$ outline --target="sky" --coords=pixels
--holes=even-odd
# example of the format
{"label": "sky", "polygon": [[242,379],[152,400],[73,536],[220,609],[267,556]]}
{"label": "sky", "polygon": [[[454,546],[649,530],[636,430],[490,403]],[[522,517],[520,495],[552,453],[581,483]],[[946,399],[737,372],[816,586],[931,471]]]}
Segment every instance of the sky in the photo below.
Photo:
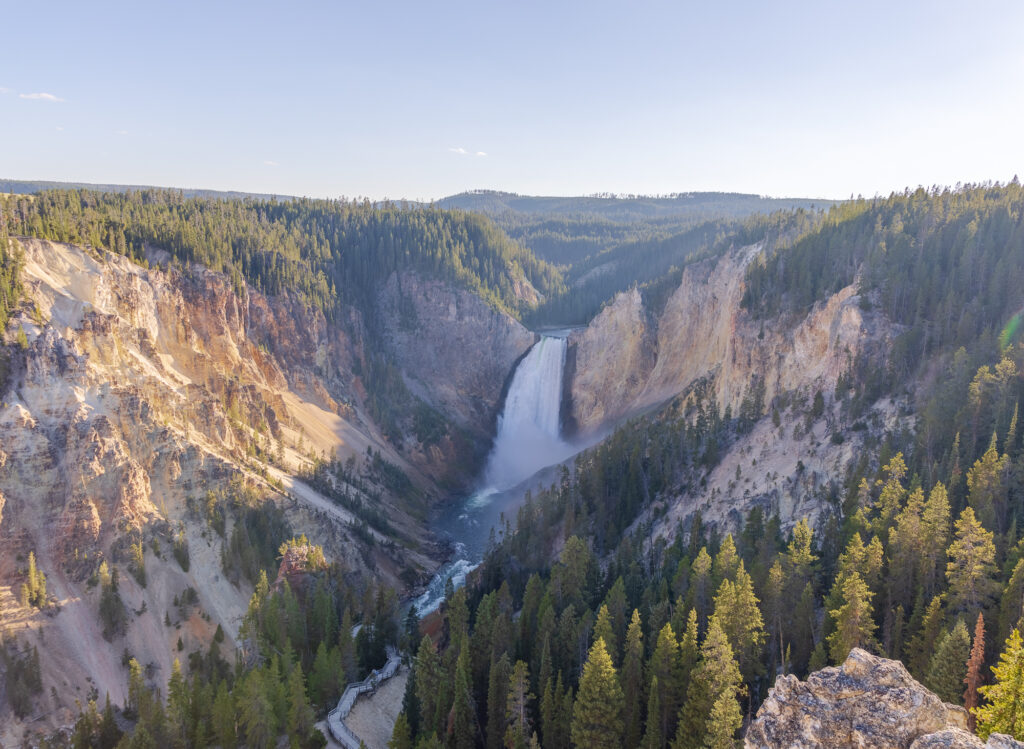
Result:
{"label": "sky", "polygon": [[492,2],[227,2],[0,2],[0,178],[159,185],[329,197],[434,199],[469,189],[497,189],[525,194],[664,193],[709,190],[748,192],[783,197],[845,198],[917,187],[1024,177],[1024,4],[1018,0],[805,2],[750,0],[631,2]]}

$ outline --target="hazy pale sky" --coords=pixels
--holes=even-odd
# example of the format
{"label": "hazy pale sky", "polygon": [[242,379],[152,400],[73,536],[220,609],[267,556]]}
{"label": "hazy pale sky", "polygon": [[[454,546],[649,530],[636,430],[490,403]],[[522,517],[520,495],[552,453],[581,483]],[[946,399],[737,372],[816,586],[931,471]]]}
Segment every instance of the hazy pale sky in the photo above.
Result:
{"label": "hazy pale sky", "polygon": [[912,186],[1024,177],[1024,4],[1020,0],[805,2],[774,1],[576,2],[223,2],[78,2],[4,2],[0,59],[0,177],[233,189],[296,195],[437,198],[467,189],[488,188],[535,194],[725,190],[784,196],[842,197],[883,193]]}

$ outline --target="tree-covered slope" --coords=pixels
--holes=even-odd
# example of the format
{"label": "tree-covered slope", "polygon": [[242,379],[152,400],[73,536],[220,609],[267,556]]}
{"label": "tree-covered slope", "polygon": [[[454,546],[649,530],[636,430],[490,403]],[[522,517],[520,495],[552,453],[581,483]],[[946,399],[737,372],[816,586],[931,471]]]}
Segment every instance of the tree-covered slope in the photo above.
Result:
{"label": "tree-covered slope", "polygon": [[217,271],[222,271],[269,294],[298,293],[310,304],[329,313],[341,302],[363,302],[371,299],[377,285],[397,269],[417,270],[467,287],[497,307],[517,315],[527,305],[516,288],[529,281],[542,295],[559,289],[560,273],[513,242],[484,217],[429,208],[411,209],[391,205],[303,199],[291,201],[186,197],[180,192],[162,190],[116,193],[68,190],[41,192],[31,197],[10,196],[1,205],[9,233],[98,246],[142,260],[149,246],[169,252],[177,262],[195,262]]}
{"label": "tree-covered slope", "polygon": [[1016,181],[1006,185],[981,186],[958,190],[909,191],[881,199],[855,201],[832,207],[820,225],[791,242],[779,242],[765,262],[749,269],[745,304],[756,316],[769,316],[780,311],[798,311],[858,279],[866,304],[878,303],[893,322],[909,327],[896,364],[916,361],[939,349],[980,344],[992,349],[1008,319],[1024,305],[1024,190]]}

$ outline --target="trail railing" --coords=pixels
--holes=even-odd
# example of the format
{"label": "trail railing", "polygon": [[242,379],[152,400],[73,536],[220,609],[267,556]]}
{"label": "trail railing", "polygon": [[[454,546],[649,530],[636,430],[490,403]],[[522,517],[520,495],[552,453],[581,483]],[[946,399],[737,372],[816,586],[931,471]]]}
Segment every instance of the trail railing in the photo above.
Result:
{"label": "trail railing", "polygon": [[336,707],[328,713],[327,724],[330,732],[336,741],[347,749],[360,749],[361,741],[355,734],[344,722],[351,711],[359,695],[375,691],[382,683],[396,674],[401,664],[401,658],[397,652],[389,649],[389,659],[382,669],[373,671],[365,680],[348,684]]}

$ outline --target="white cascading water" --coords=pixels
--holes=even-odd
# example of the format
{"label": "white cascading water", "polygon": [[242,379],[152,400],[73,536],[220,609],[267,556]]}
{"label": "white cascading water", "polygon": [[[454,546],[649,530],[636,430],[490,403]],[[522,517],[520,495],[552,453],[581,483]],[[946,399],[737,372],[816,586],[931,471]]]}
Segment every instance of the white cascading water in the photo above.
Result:
{"label": "white cascading water", "polygon": [[511,488],[543,468],[561,461],[571,454],[571,449],[560,439],[560,413],[563,371],[567,346],[566,338],[542,337],[521,361],[514,374],[498,424],[497,435],[484,472],[484,483],[487,488],[500,491]]}
{"label": "white cascading water", "polygon": [[[560,438],[560,417],[563,371],[567,347],[566,338],[544,336],[531,349],[519,364],[513,376],[497,426],[497,434],[482,477],[482,488],[465,501],[460,519],[479,533],[488,533],[491,526],[481,527],[469,516],[485,507],[503,491],[511,489],[543,468],[561,462],[576,451]],[[456,588],[464,584],[466,575],[478,565],[466,556],[479,558],[479,554],[469,553],[464,543],[457,543],[457,558],[440,570],[428,588],[415,602],[417,612],[421,616],[437,608],[443,600],[446,584],[449,579]]]}

